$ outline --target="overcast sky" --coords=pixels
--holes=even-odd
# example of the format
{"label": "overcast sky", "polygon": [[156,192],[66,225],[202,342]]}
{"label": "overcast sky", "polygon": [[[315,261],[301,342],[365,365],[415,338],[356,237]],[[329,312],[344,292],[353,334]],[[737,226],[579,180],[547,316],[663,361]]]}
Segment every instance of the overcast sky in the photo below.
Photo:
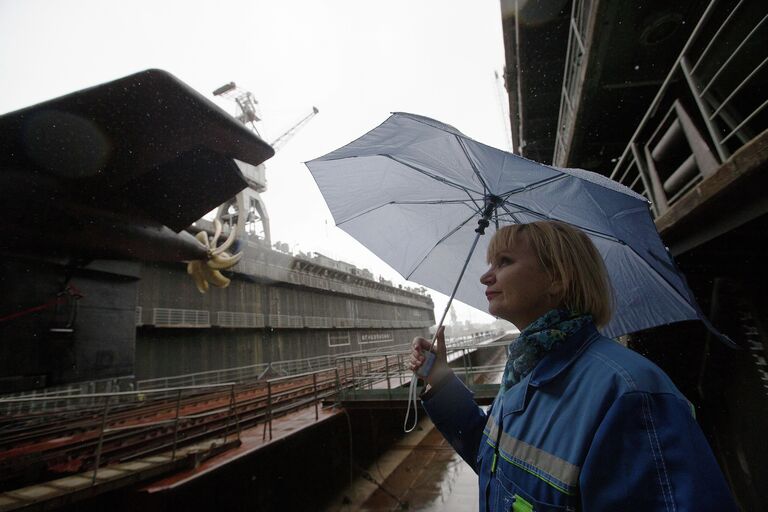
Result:
{"label": "overcast sky", "polygon": [[[287,242],[293,250],[316,251],[368,268],[398,283],[406,283],[393,270],[336,227],[304,163],[353,140],[384,121],[392,111],[406,111],[431,117],[452,125],[478,141],[509,150],[505,92],[493,73],[502,74],[504,58],[499,0],[389,0],[385,2],[361,0],[220,0],[216,1],[0,0],[0,114],[149,68],[164,68],[209,98],[213,89],[231,81],[256,95],[264,120],[259,129],[268,141],[273,140],[316,106],[321,111],[267,163],[268,191],[263,195],[271,218],[272,240]],[[461,320],[488,321],[492,317],[459,304],[457,311]],[[445,297],[432,292],[438,310],[445,305]],[[217,100],[220,105],[234,114],[234,103]]]}

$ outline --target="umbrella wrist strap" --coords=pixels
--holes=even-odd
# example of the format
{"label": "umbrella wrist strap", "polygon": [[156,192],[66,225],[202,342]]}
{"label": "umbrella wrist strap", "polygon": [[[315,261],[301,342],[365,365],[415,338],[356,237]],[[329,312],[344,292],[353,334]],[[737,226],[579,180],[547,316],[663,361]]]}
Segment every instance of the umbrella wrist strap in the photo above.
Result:
{"label": "umbrella wrist strap", "polygon": [[[418,377],[415,372],[412,376],[409,388],[407,411],[404,421],[403,428],[405,433],[410,433],[416,428],[418,421],[418,405],[417,401],[418,383]],[[410,427],[408,425],[411,409],[413,409],[414,418],[413,423]]]}

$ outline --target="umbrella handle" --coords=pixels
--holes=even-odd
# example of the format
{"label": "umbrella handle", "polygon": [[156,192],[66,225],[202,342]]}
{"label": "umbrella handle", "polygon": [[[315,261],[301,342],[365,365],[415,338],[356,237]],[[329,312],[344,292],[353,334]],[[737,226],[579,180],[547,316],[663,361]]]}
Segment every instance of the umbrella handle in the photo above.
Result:
{"label": "umbrella handle", "polygon": [[[485,229],[490,223],[490,219],[497,206],[500,199],[495,196],[491,196],[483,211],[482,216],[478,221],[478,228],[474,229],[476,234],[463,266],[448,301],[444,311],[431,342],[429,351],[424,354],[426,359],[418,371],[413,373],[409,388],[408,405],[403,427],[406,433],[413,431],[418,423],[417,384],[419,377],[428,375],[437,356],[431,351],[434,347],[438,333],[444,322],[470,260],[473,254],[481,235],[485,234]],[[414,421],[412,426],[408,429],[408,421],[411,409],[414,411]]]}

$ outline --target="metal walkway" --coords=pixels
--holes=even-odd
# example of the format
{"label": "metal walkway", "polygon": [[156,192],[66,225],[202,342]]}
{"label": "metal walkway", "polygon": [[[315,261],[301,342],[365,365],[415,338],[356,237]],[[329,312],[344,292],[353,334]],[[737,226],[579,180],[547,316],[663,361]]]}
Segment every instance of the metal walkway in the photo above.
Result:
{"label": "metal walkway", "polygon": [[[0,511],[20,509],[46,509],[53,505],[90,497],[142,481],[152,481],[163,475],[174,474],[162,485],[175,485],[181,480],[194,478],[203,460],[218,459],[211,464],[222,464],[267,444],[273,439],[309,426],[339,412],[320,407],[321,403],[354,407],[399,407],[404,406],[411,373],[407,368],[407,356],[401,347],[397,350],[348,354],[338,357],[323,369],[268,379],[262,368],[240,368],[202,375],[205,385],[167,387],[127,392],[0,399],[0,492]],[[450,358],[457,370],[477,393],[478,400],[483,402],[494,396],[498,386],[478,383],[477,376],[501,371],[501,365],[473,367],[469,364],[473,351],[508,344],[509,340],[485,334],[450,340]],[[168,383],[200,381],[200,375],[174,377]],[[221,381],[236,376],[241,378],[237,381]],[[290,425],[282,434],[280,425]]]}
{"label": "metal walkway", "polygon": [[[363,408],[367,409],[378,408],[406,409],[408,401],[408,388],[389,389],[347,390],[340,393],[335,400],[344,408]],[[475,401],[480,405],[490,405],[500,389],[498,384],[477,384],[471,383],[466,386],[474,393]]]}
{"label": "metal walkway", "polygon": [[[360,356],[350,356],[338,361],[342,368],[359,368],[356,374],[354,370],[350,372],[355,385],[345,388],[334,395],[333,399],[344,408],[381,408],[406,409],[408,401],[408,388],[412,374],[401,365],[397,365],[397,372],[390,372],[391,365],[387,361],[393,355],[385,352],[380,354]],[[493,376],[500,376],[504,369],[505,357],[493,357],[504,353],[494,349],[509,345],[517,335],[503,334],[490,334],[479,337],[470,337],[451,339],[447,341],[447,354],[449,362],[457,375],[475,395],[475,399],[479,405],[489,405],[498,393],[499,385],[493,382]],[[372,359],[376,361],[385,361],[384,365],[375,366],[370,363]],[[479,357],[477,353],[486,350],[492,351],[487,356]],[[477,365],[478,360],[484,361]]]}

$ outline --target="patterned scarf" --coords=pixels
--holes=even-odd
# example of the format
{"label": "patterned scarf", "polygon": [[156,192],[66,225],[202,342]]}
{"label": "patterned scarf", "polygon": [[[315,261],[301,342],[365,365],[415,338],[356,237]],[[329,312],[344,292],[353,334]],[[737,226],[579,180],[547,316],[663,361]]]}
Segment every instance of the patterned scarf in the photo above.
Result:
{"label": "patterned scarf", "polygon": [[502,379],[500,393],[502,394],[531,372],[540,360],[549,352],[582,327],[587,322],[592,320],[591,315],[577,313],[563,309],[553,309],[548,312],[533,322],[522,331],[516,341],[508,346],[508,358]]}

